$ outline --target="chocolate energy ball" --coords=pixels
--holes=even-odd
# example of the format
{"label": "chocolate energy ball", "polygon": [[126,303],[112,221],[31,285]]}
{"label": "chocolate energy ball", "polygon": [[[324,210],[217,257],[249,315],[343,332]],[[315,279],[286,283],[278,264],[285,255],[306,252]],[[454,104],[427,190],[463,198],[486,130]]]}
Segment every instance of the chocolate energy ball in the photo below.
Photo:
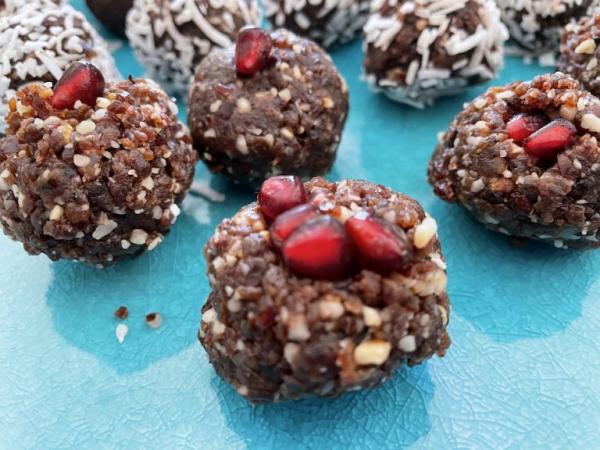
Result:
{"label": "chocolate energy ball", "polygon": [[99,68],[107,79],[116,80],[120,78],[113,59],[104,41],[81,14],[69,6],[49,6],[53,2],[40,0],[25,4],[8,14],[0,16],[0,95],[0,132],[4,131],[5,123],[4,118],[8,110],[8,100],[15,96],[15,91],[25,84],[33,81],[54,82],[61,78],[65,69],[74,62],[83,60],[91,62]]}
{"label": "chocolate energy ball", "polygon": [[87,5],[98,20],[108,29],[114,33],[121,36],[125,35],[125,26],[127,14],[133,5],[133,0],[86,0]]}
{"label": "chocolate energy ball", "polygon": [[597,43],[600,43],[600,15],[594,15],[596,16],[583,18],[579,22],[570,24],[565,27],[561,40],[560,53],[560,58],[558,64],[558,69],[562,72],[569,74],[578,80],[583,86],[586,89],[596,96],[600,96],[600,67],[599,63],[600,53]]}
{"label": "chocolate energy ball", "polygon": [[25,250],[32,254],[45,253],[51,260],[65,259],[76,260],[92,265],[107,266],[127,255],[137,255],[154,248],[161,242],[180,213],[178,205],[192,181],[196,157],[187,129],[178,121],[176,105],[154,82],[141,79],[104,84],[103,75],[93,66],[79,62],[70,68],[53,89],[50,83],[30,83],[19,90],[16,99],[11,99],[6,138],[0,140],[0,221],[7,236],[23,243]]}
{"label": "chocolate energy ball", "polygon": [[359,35],[368,18],[370,2],[369,0],[302,0],[291,2],[284,0],[264,0],[266,18],[274,27],[287,29],[301,36],[309,38],[326,47],[336,44],[347,43]]}
{"label": "chocolate energy ball", "polygon": [[233,43],[239,30],[245,26],[259,24],[260,18],[257,0],[191,0],[187,1],[171,0],[135,0],[127,19],[126,34],[135,53],[151,77],[158,80],[170,93],[186,95],[195,67],[214,47],[228,47]]}
{"label": "chocolate energy ball", "polygon": [[212,172],[226,174],[235,182],[254,186],[269,176],[284,173],[291,173],[306,177],[324,174],[330,169],[335,159],[349,105],[346,84],[329,57],[317,44],[284,30],[276,31],[268,34],[257,28],[243,31],[236,47],[214,50],[198,67],[190,92],[188,118],[195,146],[203,160]]}
{"label": "chocolate energy ball", "polygon": [[447,133],[441,139],[429,165],[429,180],[438,196],[447,201],[462,205],[488,228],[505,234],[526,237],[553,244],[557,247],[585,249],[599,247],[600,210],[598,199],[600,195],[600,153],[598,147],[600,132],[600,100],[580,87],[578,82],[561,73],[539,77],[530,82],[516,82],[503,87],[492,88],[469,104],[452,122]]}
{"label": "chocolate energy ball", "polygon": [[473,85],[485,82],[495,78],[497,72],[503,65],[503,45],[508,36],[507,30],[500,21],[499,12],[493,0],[468,0],[417,2],[405,0],[377,0],[372,6],[373,13],[365,26],[365,45],[364,78],[375,91],[383,93],[393,100],[421,108],[431,105],[437,97],[458,94]]}
{"label": "chocolate energy ball", "polygon": [[212,291],[202,310],[200,340],[218,374],[249,401],[262,402],[295,399],[311,395],[336,396],[346,391],[372,387],[388,379],[394,370],[404,364],[416,365],[436,354],[442,357],[451,343],[446,330],[449,312],[446,269],[436,231],[436,224],[413,199],[369,182],[345,180],[335,184],[318,177],[303,185],[299,178],[279,176],[265,181],[257,202],[242,208],[233,218],[224,220],[206,245],[205,252]]}
{"label": "chocolate energy ball", "polygon": [[508,28],[512,39],[521,47],[534,54],[553,53],[557,51],[562,27],[586,14],[591,7],[600,5],[599,0],[522,0],[518,1],[512,0],[495,0],[502,14],[502,19]]}

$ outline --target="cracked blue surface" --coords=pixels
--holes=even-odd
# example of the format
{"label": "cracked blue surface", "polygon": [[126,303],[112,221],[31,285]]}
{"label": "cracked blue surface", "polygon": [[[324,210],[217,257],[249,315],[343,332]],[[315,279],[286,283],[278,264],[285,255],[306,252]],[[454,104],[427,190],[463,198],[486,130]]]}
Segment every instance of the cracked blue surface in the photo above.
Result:
{"label": "cracked blue surface", "polygon": [[[359,42],[332,53],[350,86],[352,108],[338,159],[330,178],[365,178],[413,195],[437,218],[448,264],[453,311],[450,328],[453,344],[447,356],[412,369],[401,369],[388,384],[368,392],[352,393],[335,400],[310,399],[294,403],[251,407],[216,377],[195,337],[201,306],[208,292],[200,249],[218,222],[251,199],[252,194],[230,190],[222,179],[211,179],[212,186],[228,194],[226,204],[212,204],[200,199],[188,199],[173,233],[152,253],[101,272],[68,262],[50,263],[46,258],[26,256],[19,245],[0,236],[0,449],[59,448],[71,449],[102,448],[296,449],[469,448],[594,448],[600,439],[600,252],[577,253],[511,240],[484,230],[459,209],[436,200],[425,180],[425,168],[439,131],[444,129],[463,103],[484,89],[477,87],[463,96],[441,101],[434,110],[415,111],[369,93],[359,79],[361,52]],[[129,333],[123,345],[116,343],[113,312],[121,303],[130,307]],[[510,59],[499,80],[527,79],[543,70]],[[142,74],[126,46],[116,52],[122,73]],[[164,317],[164,325],[156,332],[145,327],[143,318],[148,311],[160,311]],[[201,165],[197,178],[210,178]]]}

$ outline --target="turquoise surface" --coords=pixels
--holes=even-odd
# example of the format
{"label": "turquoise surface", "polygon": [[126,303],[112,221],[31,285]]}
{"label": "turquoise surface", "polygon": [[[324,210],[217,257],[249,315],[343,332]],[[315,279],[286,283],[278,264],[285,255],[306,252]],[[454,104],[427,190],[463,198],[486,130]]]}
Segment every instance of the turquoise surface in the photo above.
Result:
{"label": "turquoise surface", "polygon": [[[218,222],[252,199],[252,194],[229,189],[223,179],[211,178],[200,164],[197,176],[227,195],[226,203],[213,203],[190,197],[172,234],[152,254],[100,271],[69,262],[52,263],[44,257],[27,257],[19,244],[0,238],[0,449],[171,448],[228,449],[309,448],[322,449],[479,448],[594,448],[600,439],[600,252],[579,253],[516,241],[484,230],[459,209],[435,199],[425,179],[426,165],[439,131],[444,129],[465,102],[484,89],[479,87],[460,97],[451,98],[426,111],[416,111],[371,94],[359,79],[361,56],[359,42],[332,53],[351,89],[351,112],[331,179],[364,178],[415,196],[438,221],[449,268],[449,289],[453,306],[450,328],[453,344],[447,356],[412,369],[400,370],[388,384],[368,392],[352,393],[335,400],[311,399],[292,403],[252,407],[216,377],[196,339],[200,308],[209,291],[200,250]],[[509,59],[499,82],[529,78],[543,70]],[[122,345],[116,341],[113,311],[123,303],[130,308],[129,333]],[[125,46],[115,53],[122,73],[142,74]],[[160,330],[151,330],[142,322],[145,313],[158,310],[165,319]]]}

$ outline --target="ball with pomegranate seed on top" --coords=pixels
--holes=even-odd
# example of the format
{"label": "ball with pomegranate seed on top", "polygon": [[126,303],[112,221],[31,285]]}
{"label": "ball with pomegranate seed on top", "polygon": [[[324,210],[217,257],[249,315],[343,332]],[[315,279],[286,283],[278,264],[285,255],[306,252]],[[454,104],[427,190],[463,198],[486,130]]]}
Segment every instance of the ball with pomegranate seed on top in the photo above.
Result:
{"label": "ball with pomegranate seed on top", "polygon": [[369,14],[370,0],[301,0],[292,2],[284,0],[264,0],[266,19],[276,28],[285,28],[297,34],[311,39],[325,47],[330,47],[337,44],[343,44],[352,40],[360,34]]}
{"label": "ball with pomegranate seed on top", "polygon": [[439,0],[420,2],[405,0],[377,0],[372,5],[372,14],[365,26],[365,42],[364,79],[374,91],[383,93],[393,100],[420,108],[432,105],[437,98],[459,93],[474,85],[486,82],[494,78],[503,65],[504,50],[503,46],[508,36],[505,26],[500,22],[498,9],[493,0],[457,0],[453,1]]}
{"label": "ball with pomegranate seed on top", "polygon": [[374,386],[388,379],[396,367],[421,363],[435,354],[443,356],[450,344],[447,329],[449,309],[446,268],[437,236],[436,222],[426,214],[414,199],[368,182],[345,180],[335,184],[317,177],[304,184],[295,176],[278,176],[265,180],[256,202],[244,207],[233,217],[222,222],[204,248],[212,292],[203,308],[199,337],[217,373],[250,402],[264,402],[295,399],[311,395],[335,396],[347,391]]}
{"label": "ball with pomegranate seed on top", "polygon": [[522,0],[518,1],[512,0],[495,0],[501,12],[502,20],[508,28],[512,40],[528,53],[536,55],[548,55],[552,58],[558,50],[561,29],[570,22],[579,19],[600,5],[599,0]]}
{"label": "ball with pomegranate seed on top", "polygon": [[135,0],[127,18],[126,34],[137,57],[145,68],[149,76],[159,82],[169,93],[186,95],[195,67],[214,47],[221,48],[230,46],[234,41],[240,29],[250,25],[258,25],[260,18],[257,0]]}
{"label": "ball with pomegranate seed on top", "polygon": [[110,31],[120,36],[124,36],[125,32],[126,17],[133,4],[133,0],[86,0],[86,3],[96,18]]}
{"label": "ball with pomegranate seed on top", "polygon": [[99,70],[89,63],[80,62],[70,66],[54,87],[49,83],[34,82],[23,86],[9,104],[6,137],[0,140],[0,221],[6,235],[22,243],[26,251],[32,254],[45,253],[51,260],[66,259],[97,266],[108,266],[127,256],[136,256],[159,245],[181,212],[178,206],[192,182],[196,157],[187,128],[177,120],[177,106],[152,80],[132,79],[108,84]]}
{"label": "ball with pomegranate seed on top", "polygon": [[600,66],[599,62],[600,54],[600,48],[597,47],[600,42],[600,15],[596,15],[591,17],[586,17],[577,22],[571,23],[565,27],[561,38],[560,53],[560,58],[557,66],[559,70],[572,76],[578,80],[582,85],[586,89],[596,96],[600,96]]}
{"label": "ball with pomegranate seed on top", "polygon": [[600,211],[597,200],[600,193],[600,153],[597,145],[600,134],[600,100],[582,88],[577,81],[561,73],[537,77],[532,82],[518,82],[491,89],[467,105],[451,124],[446,134],[442,136],[429,164],[429,180],[438,196],[447,201],[459,203],[488,228],[506,234],[534,239],[552,244],[560,248],[590,249],[600,246]]}
{"label": "ball with pomegranate seed on top", "polygon": [[[4,131],[5,123],[4,118],[8,110],[8,101],[22,85],[34,81],[55,82],[61,77],[65,69],[75,62],[83,60],[91,62],[99,68],[108,80],[121,79],[113,59],[104,40],[99,36],[83,15],[67,5],[56,7],[52,1],[39,0],[20,5],[9,13],[0,16],[0,52],[3,56],[0,60],[0,132]],[[15,3],[8,1],[8,9]]]}
{"label": "ball with pomegranate seed on top", "polygon": [[268,33],[258,28],[242,30],[235,47],[213,50],[198,67],[190,91],[188,119],[195,146],[201,158],[212,172],[225,174],[236,183],[256,185],[273,174],[292,173],[307,178],[327,173],[334,162],[348,111],[348,94],[345,82],[328,56],[317,44],[284,30]]}

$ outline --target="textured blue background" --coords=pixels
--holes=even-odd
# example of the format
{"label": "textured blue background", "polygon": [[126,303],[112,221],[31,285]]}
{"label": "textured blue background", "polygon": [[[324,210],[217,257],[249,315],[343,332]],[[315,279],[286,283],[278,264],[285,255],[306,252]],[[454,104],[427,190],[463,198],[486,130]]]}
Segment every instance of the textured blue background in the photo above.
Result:
{"label": "textured blue background", "polygon": [[[46,258],[26,256],[19,245],[1,236],[0,240],[0,448],[199,448],[203,449],[334,448],[380,449],[385,448],[592,448],[600,439],[600,281],[600,254],[562,251],[532,243],[519,243],[487,231],[472,222],[465,213],[434,198],[425,179],[425,168],[439,131],[444,129],[463,104],[484,88],[440,102],[436,108],[421,112],[403,107],[369,93],[359,79],[361,52],[359,43],[333,52],[334,59],[349,82],[352,107],[338,159],[330,178],[365,178],[415,196],[438,220],[449,267],[452,313],[450,329],[454,344],[445,358],[399,372],[388,384],[369,392],[353,393],[335,400],[313,400],[259,407],[250,406],[216,377],[196,339],[200,308],[208,291],[200,249],[218,222],[252,198],[251,194],[231,191],[221,179],[211,179],[200,165],[198,176],[228,195],[225,204],[213,204],[197,198],[186,200],[183,214],[169,238],[155,252],[101,272],[68,262],[50,263]],[[122,346],[115,341],[113,312],[121,303],[130,307],[129,334]],[[500,82],[529,78],[542,70],[509,59]],[[116,51],[122,73],[142,74],[127,48]],[[162,328],[154,332],[143,324],[143,315],[155,309],[166,317]]]}

